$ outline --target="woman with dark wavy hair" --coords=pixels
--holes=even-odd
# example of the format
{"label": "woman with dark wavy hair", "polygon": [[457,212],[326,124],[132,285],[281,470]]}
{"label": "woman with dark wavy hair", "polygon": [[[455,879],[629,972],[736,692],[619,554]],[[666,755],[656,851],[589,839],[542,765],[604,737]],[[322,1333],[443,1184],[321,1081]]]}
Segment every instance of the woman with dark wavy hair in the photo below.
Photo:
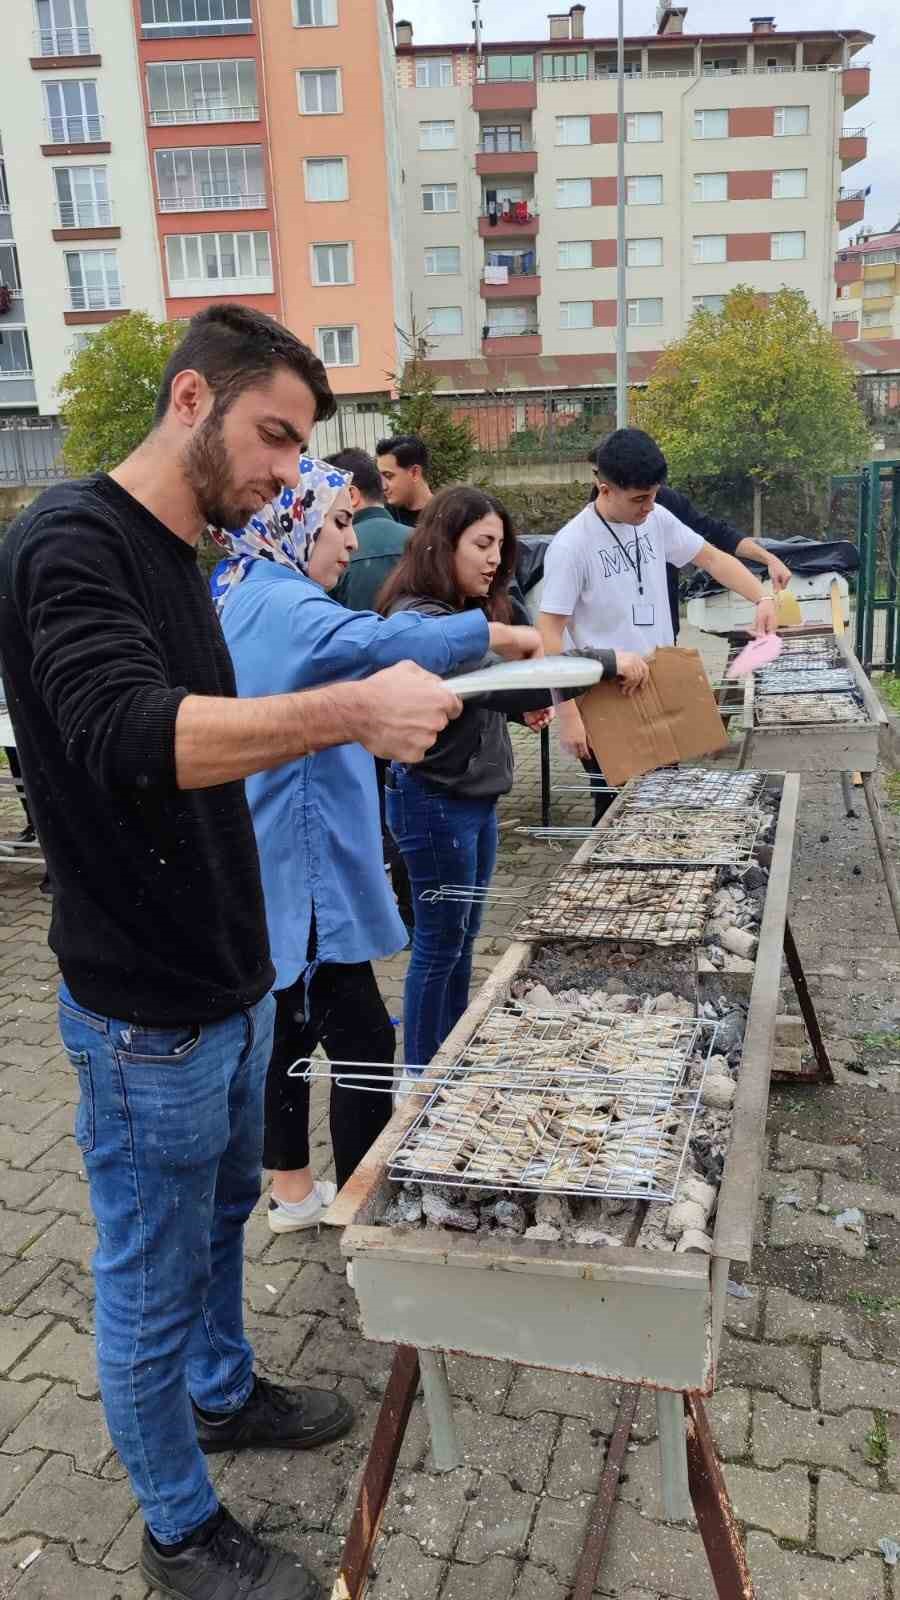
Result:
{"label": "woman with dark wavy hair", "polygon": [[[387,821],[405,860],[413,891],[415,926],[404,997],[404,1056],[416,1076],[429,1061],[468,1005],[474,942],[483,913],[478,894],[490,883],[497,850],[496,801],[513,786],[513,753],[506,722],[507,714],[521,714],[532,729],[542,727],[551,717],[549,692],[494,694],[465,702],[462,714],[440,735],[421,763],[410,766],[392,763],[387,773]],[[379,595],[379,608],[386,615],[408,610],[438,617],[480,608],[490,621],[506,621],[512,613],[507,588],[516,567],[516,539],[508,513],[498,501],[471,486],[442,489],[426,506],[401,559]],[[422,901],[423,892],[450,883],[475,891],[473,900]]]}

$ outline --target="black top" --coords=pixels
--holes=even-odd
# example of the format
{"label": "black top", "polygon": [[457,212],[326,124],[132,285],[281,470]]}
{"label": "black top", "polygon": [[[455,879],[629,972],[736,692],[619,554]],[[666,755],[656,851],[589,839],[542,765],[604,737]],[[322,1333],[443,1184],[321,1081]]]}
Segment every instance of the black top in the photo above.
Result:
{"label": "black top", "polygon": [[73,997],[88,1009],[150,1027],[217,1020],[262,998],[273,982],[256,848],[242,782],[183,792],[175,786],[175,720],[181,700],[189,693],[234,697],[234,671],[194,549],[171,532],[109,477],[98,475],[48,489],[13,523],[0,550],[0,653],[27,793],[55,888],[50,941]]}
{"label": "black top", "polygon": [[401,506],[392,506],[388,508],[395,521],[413,530],[417,525],[423,509],[414,510]]}
{"label": "black top", "polygon": [[[710,545],[727,553],[734,555],[744,536],[725,521],[708,516],[697,509],[686,495],[665,485],[657,491],[656,502],[676,516],[680,521],[707,541]],[[677,640],[680,627],[679,602],[679,569],[667,563],[667,580],[674,636]]]}

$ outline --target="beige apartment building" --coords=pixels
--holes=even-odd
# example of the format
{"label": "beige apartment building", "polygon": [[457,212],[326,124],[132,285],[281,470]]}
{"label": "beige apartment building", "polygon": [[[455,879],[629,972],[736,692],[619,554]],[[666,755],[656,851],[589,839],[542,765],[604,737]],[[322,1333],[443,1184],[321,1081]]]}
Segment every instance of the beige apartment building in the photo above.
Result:
{"label": "beige apartment building", "polygon": [[[433,343],[433,357],[452,377],[454,364],[488,358],[491,379],[535,356],[582,361],[614,352],[616,316],[616,51],[614,39],[585,36],[585,7],[551,16],[544,40],[435,46],[418,42],[407,22],[396,23],[401,136],[406,168],[406,264],[413,311]],[[649,356],[683,331],[696,306],[718,307],[727,291],[743,281],[766,293],[785,285],[802,290],[822,319],[830,319],[834,294],[834,260],[841,230],[862,220],[864,197],[843,187],[845,172],[866,155],[865,133],[845,128],[845,115],[869,93],[869,68],[854,61],[873,36],[861,30],[780,32],[773,17],[749,18],[746,32],[698,36],[688,32],[686,8],[659,7],[658,33],[626,40],[627,296],[630,352]]]}
{"label": "beige apartment building", "polygon": [[900,221],[887,233],[868,232],[840,249],[835,266],[837,294],[832,331],[842,340],[852,341],[860,339],[867,341],[900,340]]}

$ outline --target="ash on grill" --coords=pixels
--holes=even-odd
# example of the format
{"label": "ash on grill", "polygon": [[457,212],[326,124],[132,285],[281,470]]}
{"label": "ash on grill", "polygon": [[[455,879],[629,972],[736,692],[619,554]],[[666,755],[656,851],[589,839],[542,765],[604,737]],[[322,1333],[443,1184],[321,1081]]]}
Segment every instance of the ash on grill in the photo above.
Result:
{"label": "ash on grill", "polygon": [[810,724],[864,723],[868,720],[865,711],[853,694],[847,693],[828,693],[824,694],[780,694],[755,699],[756,723],[767,726],[803,723]]}
{"label": "ash on grill", "polygon": [[760,834],[768,822],[768,816],[760,809],[744,810],[719,808],[691,809],[668,807],[651,808],[628,803],[617,815],[614,826],[600,833],[590,858],[592,862],[605,860],[611,863],[678,864],[737,866],[751,864]]}

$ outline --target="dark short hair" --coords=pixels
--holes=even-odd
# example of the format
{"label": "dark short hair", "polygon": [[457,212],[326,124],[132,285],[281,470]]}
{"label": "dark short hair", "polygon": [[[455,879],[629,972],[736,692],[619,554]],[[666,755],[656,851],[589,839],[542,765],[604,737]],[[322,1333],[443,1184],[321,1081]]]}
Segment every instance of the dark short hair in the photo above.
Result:
{"label": "dark short hair", "polygon": [[406,434],[380,440],[376,446],[376,456],[380,457],[389,454],[393,455],[398,465],[405,470],[416,465],[421,468],[423,475],[427,474],[430,463],[430,454],[425,441],[417,435]]}
{"label": "dark short hair", "polygon": [[589,460],[600,477],[622,489],[649,489],[665,482],[668,468],[665,456],[653,438],[642,430],[635,428],[623,428],[614,431],[601,440],[590,454]]}
{"label": "dark short hair", "polygon": [[[464,485],[445,488],[436,493],[424,508],[403,554],[376,599],[376,608],[386,614],[397,600],[404,596],[427,596],[458,610],[479,605],[491,620],[509,621],[513,615],[507,588],[516,570],[517,541],[509,513],[502,503],[479,489]],[[501,560],[489,593],[484,600],[475,601],[462,595],[457,588],[454,570],[454,553],[461,536],[469,526],[493,512],[500,518],[503,528]]]}
{"label": "dark short hair", "polygon": [[367,452],[359,448],[348,447],[325,458],[329,464],[343,471],[353,473],[353,485],[365,499],[383,505],[383,483],[375,461]]}
{"label": "dark short hair", "polygon": [[215,408],[221,416],[240,394],[270,377],[279,366],[286,367],[307,384],[315,399],[315,421],[322,421],[334,416],[336,404],[323,363],[306,344],[268,315],[235,303],[217,303],[196,314],[189,323],[184,337],[169,358],[161,382],[155,409],[155,422],[161,421],[169,407],[173,380],[182,371],[195,370],[201,374],[215,395]]}

